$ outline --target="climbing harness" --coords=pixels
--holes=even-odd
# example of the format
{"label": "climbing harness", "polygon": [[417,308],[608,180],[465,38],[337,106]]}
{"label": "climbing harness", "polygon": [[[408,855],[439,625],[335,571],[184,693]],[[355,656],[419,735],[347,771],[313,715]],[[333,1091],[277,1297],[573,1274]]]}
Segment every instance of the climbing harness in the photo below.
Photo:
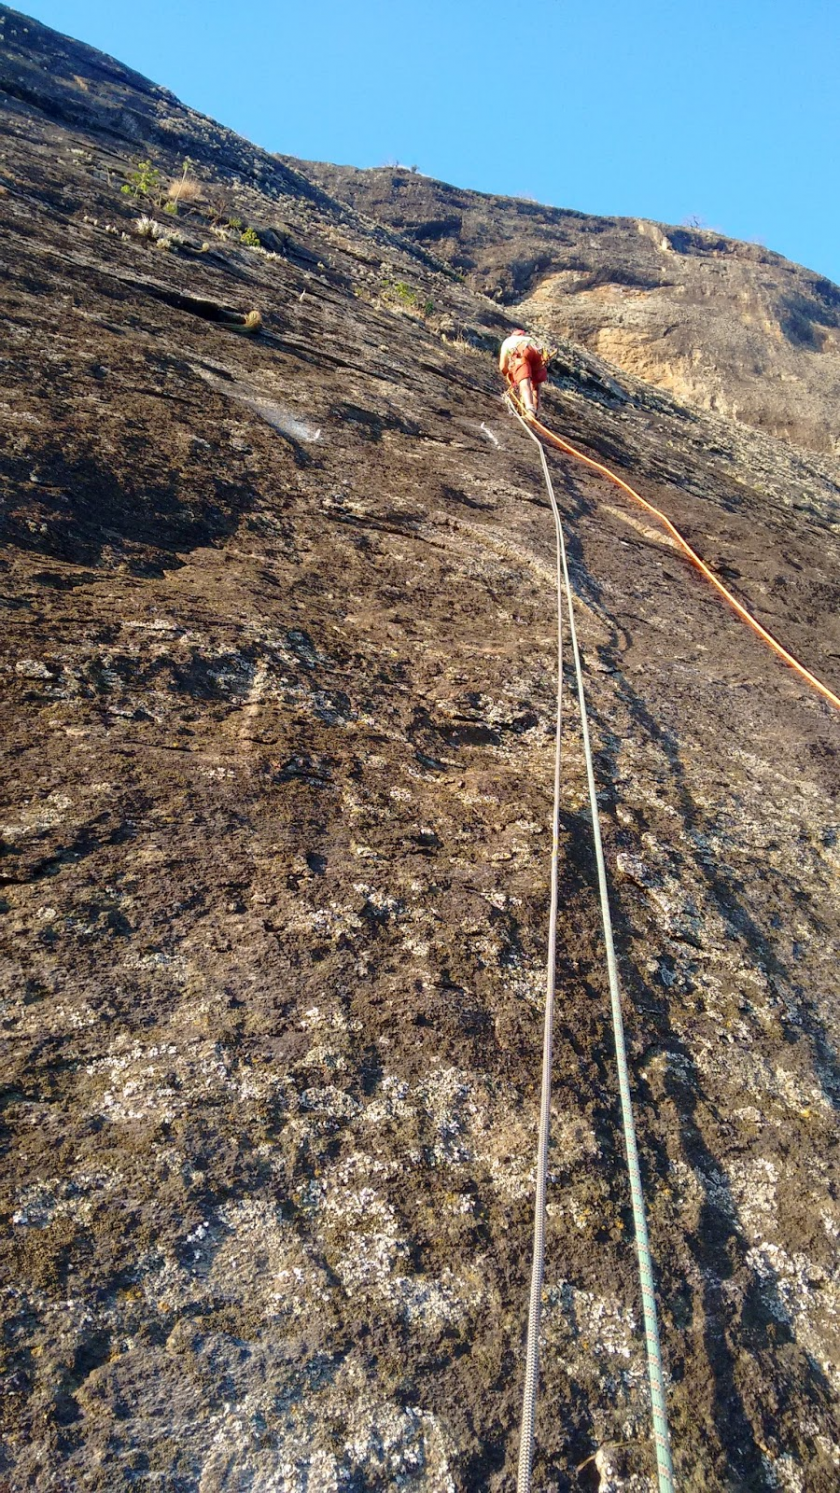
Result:
{"label": "climbing harness", "polygon": [[[606,466],[594,460],[543,426],[535,416],[530,416],[529,433],[536,432],[557,449],[573,457],[612,482],[637,502],[665,528],[688,559],[721,595],[726,602],[757,635],[793,670],[834,707],[840,710],[840,697],[806,668],[766,629],[751,614],[724,585],[691,546],[667,516],[643,497],[632,487]],[[512,400],[515,414],[523,409],[514,395]]]}
{"label": "climbing harness", "polygon": [[531,1290],[530,1294],[517,1493],[530,1493],[539,1361],[539,1334],[544,1261],[546,1188],[550,1113],[550,1083],[555,981],[558,869],[562,673],[562,594],[565,590],[570,640],[574,662],[606,954],[623,1125],[641,1289],[659,1493],[675,1493],[652,1266],[634,1124],[618,976],[582,673],[563,529],[543,445],[518,410],[514,396],[509,396],[510,407],[525,431],[538,447],[556,530],[558,618],[558,675],[551,880],[547,981]]}

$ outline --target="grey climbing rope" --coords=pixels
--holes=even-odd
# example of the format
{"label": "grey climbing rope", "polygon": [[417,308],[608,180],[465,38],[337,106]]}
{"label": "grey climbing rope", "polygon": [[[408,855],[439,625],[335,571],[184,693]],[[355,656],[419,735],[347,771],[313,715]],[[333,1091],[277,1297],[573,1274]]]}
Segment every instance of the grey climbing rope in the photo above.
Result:
{"label": "grey climbing rope", "polygon": [[[623,1125],[640,1280],[659,1493],[675,1493],[653,1274],[632,1106],[618,975],[582,673],[564,536],[544,447],[510,401],[513,413],[538,448],[556,527],[558,555],[558,598],[561,572],[565,592],[580,714],[607,963]],[[528,1336],[530,1349],[534,1317],[533,1370],[527,1357],[517,1493],[530,1493],[537,1380],[537,1353],[544,1239],[545,1176],[540,1200],[538,1167],[537,1209],[543,1214],[535,1228],[534,1276],[539,1251],[539,1291],[534,1309],[534,1280],[532,1284]],[[548,1116],[549,1093],[544,1056],[540,1143],[543,1147],[542,1115]],[[557,801],[555,797],[555,839],[552,867],[552,889],[556,889],[557,853]],[[559,785],[559,703],[560,685],[558,681],[558,741],[555,796]],[[549,1013],[547,1008],[548,1080],[550,1084],[550,1048]],[[552,945],[550,984],[553,1005],[553,949]],[[556,902],[553,896],[552,913],[556,919]]]}
{"label": "grey climbing rope", "polygon": [[558,893],[559,824],[561,767],[563,653],[562,642],[562,526],[553,493],[550,489],[556,529],[557,627],[557,691],[549,921],[540,1112],[534,1215],[534,1239],[526,1350],[526,1360],[517,1487],[517,1493],[530,1493],[539,1367],[539,1341],[544,1263],[546,1196],[550,1115],[552,1048],[556,971],[556,941]]}

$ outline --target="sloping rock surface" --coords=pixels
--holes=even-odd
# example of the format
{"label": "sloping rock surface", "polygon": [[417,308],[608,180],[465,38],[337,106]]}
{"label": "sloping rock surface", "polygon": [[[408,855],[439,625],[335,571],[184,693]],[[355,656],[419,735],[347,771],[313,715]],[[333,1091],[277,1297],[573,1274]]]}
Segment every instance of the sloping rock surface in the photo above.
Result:
{"label": "sloping rock surface", "polygon": [[[554,683],[553,534],[533,448],[503,408],[493,357],[506,315],[423,247],[326,193],[323,184],[236,138],[118,64],[2,9],[1,227],[4,787],[2,876],[4,1074],[2,1487],[9,1490],[423,1490],[513,1490],[530,1243],[549,868]],[[680,1485],[684,1490],[834,1490],[840,1454],[837,903],[839,718],[731,617],[642,512],[585,469],[551,457],[569,536],[597,764]],[[543,1361],[535,1489],[653,1489],[640,1311],[576,707],[567,703],[561,846],[561,931]],[[548,422],[615,466],[665,510],[768,627],[838,690],[840,491],[833,461],[700,412],[567,342],[545,406]],[[177,178],[188,155],[197,188],[172,218],[140,161]]]}
{"label": "sloping rock surface", "polygon": [[664,225],[640,219],[605,218],[544,206],[529,200],[495,197],[454,188],[402,168],[359,169],[318,164],[305,167],[329,191],[429,248],[463,273],[466,283],[510,308],[520,320],[550,336],[572,337],[622,369],[646,379],[694,407],[714,411],[816,451],[840,454],[840,287],[758,244],[739,242],[710,229]]}

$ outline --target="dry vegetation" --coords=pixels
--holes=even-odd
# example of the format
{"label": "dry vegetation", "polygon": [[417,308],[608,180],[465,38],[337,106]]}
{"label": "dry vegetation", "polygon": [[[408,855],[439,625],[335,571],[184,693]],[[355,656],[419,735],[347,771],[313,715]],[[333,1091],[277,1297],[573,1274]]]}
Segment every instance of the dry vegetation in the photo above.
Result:
{"label": "dry vegetation", "polygon": [[168,182],[166,193],[168,200],[179,205],[190,206],[198,205],[203,199],[203,192],[201,184],[193,177],[186,175],[179,177],[174,177]]}

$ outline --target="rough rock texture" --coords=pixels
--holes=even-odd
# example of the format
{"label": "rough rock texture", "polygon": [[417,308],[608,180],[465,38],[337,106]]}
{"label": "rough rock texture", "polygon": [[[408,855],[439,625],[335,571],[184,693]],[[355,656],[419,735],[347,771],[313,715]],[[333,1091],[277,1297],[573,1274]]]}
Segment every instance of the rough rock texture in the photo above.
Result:
{"label": "rough rock texture", "polygon": [[[48,1493],[152,1487],[186,1493],[513,1490],[531,1225],[548,885],[553,701],[553,538],[533,448],[501,406],[492,352],[505,316],[427,254],[109,60],[2,9],[0,192],[2,361],[4,876],[3,1442],[0,1488]],[[839,719],[739,625],[641,513],[585,470],[551,458],[568,526],[594,736],[681,1489],[830,1493],[840,1476],[837,901]],[[543,1367],[535,1488],[653,1489],[639,1304],[576,709],[566,707],[559,981]],[[840,490],[835,463],[707,415],[565,343],[546,418],[640,483],[777,634],[836,689],[840,686]],[[139,233],[128,185],[141,158],[176,176],[188,154],[204,197],[174,219],[145,203],[170,243]],[[259,309],[263,331],[247,337],[241,319]]]}
{"label": "rough rock texture", "polygon": [[430,180],[402,168],[366,170],[317,164],[307,168],[326,189],[425,245],[463,273],[467,283],[513,310],[518,318],[549,335],[571,337],[624,370],[644,378],[694,406],[719,413],[817,451],[840,454],[840,288],[760,245],[729,239],[714,230],[671,226],[638,219],[604,218],[544,206],[528,200],[486,196]]}

